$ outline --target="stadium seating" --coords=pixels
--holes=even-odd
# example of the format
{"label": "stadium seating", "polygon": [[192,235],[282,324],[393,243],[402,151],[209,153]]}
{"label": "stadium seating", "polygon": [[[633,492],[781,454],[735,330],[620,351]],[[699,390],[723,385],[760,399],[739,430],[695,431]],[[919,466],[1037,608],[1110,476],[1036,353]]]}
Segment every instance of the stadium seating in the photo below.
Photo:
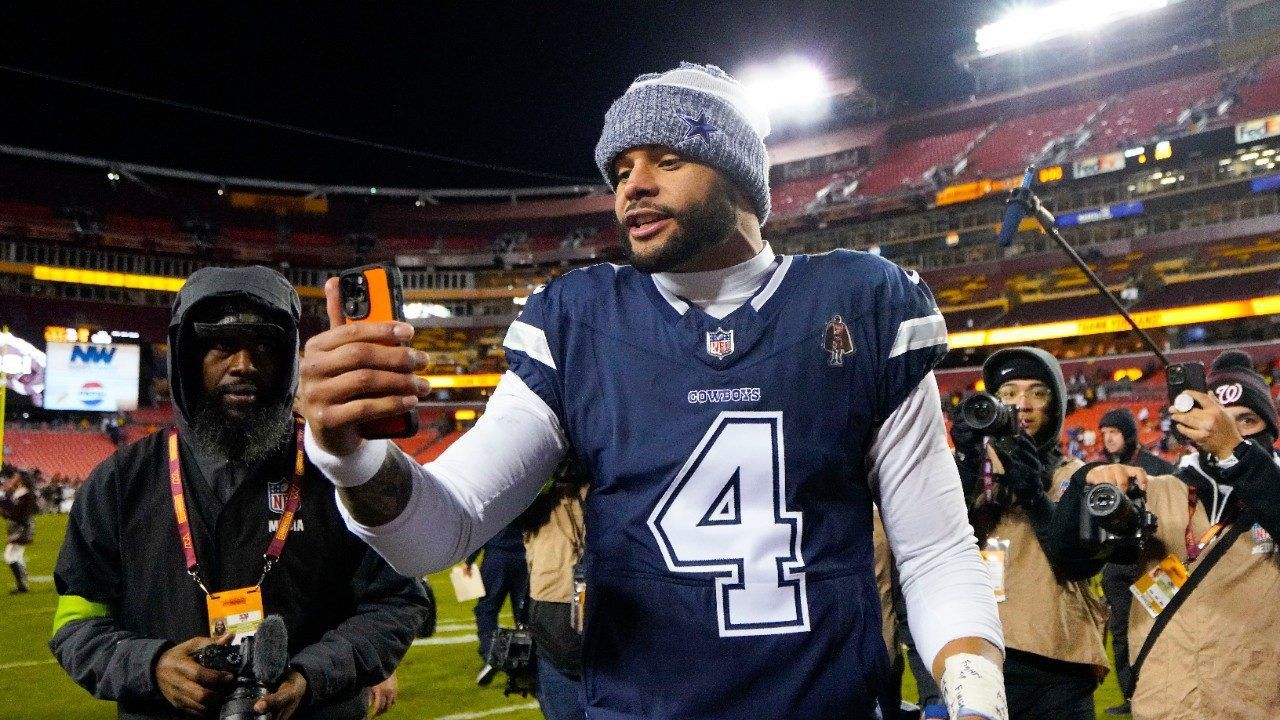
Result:
{"label": "stadium seating", "polygon": [[983,132],[986,126],[976,126],[944,134],[911,140],[896,147],[869,168],[861,178],[857,194],[864,197],[891,191],[928,185],[923,176],[931,167],[948,165],[957,159],[958,155]]}
{"label": "stadium seating", "polygon": [[416,456],[415,459],[422,463],[431,462],[437,458],[450,446],[463,435],[463,431],[455,431],[444,436]]}
{"label": "stadium seating", "polygon": [[1177,78],[1132,90],[1116,100],[1090,128],[1093,134],[1087,145],[1080,150],[1080,155],[1109,153],[1148,140],[1162,129],[1173,127],[1183,110],[1207,102],[1221,93],[1222,71],[1216,69],[1189,76]]}
{"label": "stadium seating", "polygon": [[21,467],[39,468],[47,478],[57,474],[82,479],[88,476],[94,467],[113,453],[116,449],[103,433],[93,430],[33,430],[18,428],[8,428],[5,433],[6,461]]}
{"label": "stadium seating", "polygon": [[813,202],[818,192],[829,185],[838,175],[822,175],[817,177],[788,181],[771,187],[772,213],[781,216],[805,211],[807,205]]}
{"label": "stadium seating", "polygon": [[1048,143],[1081,126],[1088,117],[1100,107],[1099,101],[1091,99],[1061,108],[1008,119],[980,142],[968,156],[968,165],[962,176],[970,178],[997,177],[1003,174],[1016,174]]}
{"label": "stadium seating", "polygon": [[1239,101],[1232,110],[1232,114],[1236,119],[1245,120],[1257,118],[1280,110],[1280,54],[1276,54],[1261,63],[1256,70],[1256,81],[1243,84],[1239,89]]}

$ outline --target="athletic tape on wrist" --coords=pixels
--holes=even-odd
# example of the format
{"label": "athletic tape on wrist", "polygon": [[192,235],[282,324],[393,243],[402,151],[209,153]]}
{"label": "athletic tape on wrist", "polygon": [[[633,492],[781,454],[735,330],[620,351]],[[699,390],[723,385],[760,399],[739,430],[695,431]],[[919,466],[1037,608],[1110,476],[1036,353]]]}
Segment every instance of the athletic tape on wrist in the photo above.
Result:
{"label": "athletic tape on wrist", "polygon": [[381,467],[386,458],[388,441],[384,440],[364,441],[356,451],[346,456],[335,455],[322,448],[315,439],[308,423],[304,435],[304,445],[307,458],[336,486],[346,488],[357,486],[369,481]]}
{"label": "athletic tape on wrist", "polygon": [[1008,720],[1007,702],[1002,671],[992,662],[986,658],[975,654],[963,653],[946,658],[941,684],[941,690],[952,718],[981,717],[990,720]]}

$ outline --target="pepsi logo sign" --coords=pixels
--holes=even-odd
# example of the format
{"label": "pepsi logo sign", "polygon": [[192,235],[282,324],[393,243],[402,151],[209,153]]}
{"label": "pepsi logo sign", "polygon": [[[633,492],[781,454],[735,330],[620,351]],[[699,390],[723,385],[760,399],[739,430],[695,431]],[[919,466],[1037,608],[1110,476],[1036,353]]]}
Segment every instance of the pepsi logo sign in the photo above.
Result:
{"label": "pepsi logo sign", "polygon": [[106,396],[105,391],[101,383],[95,381],[85,382],[80,389],[79,396],[81,403],[87,406],[96,406],[102,403]]}

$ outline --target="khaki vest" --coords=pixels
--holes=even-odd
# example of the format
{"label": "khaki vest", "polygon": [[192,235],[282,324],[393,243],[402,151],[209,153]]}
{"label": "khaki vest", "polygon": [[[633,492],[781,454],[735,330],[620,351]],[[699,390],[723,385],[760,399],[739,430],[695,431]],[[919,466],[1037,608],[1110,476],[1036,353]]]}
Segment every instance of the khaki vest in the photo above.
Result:
{"label": "khaki vest", "polygon": [[895,561],[892,555],[878,508],[873,509],[873,545],[874,571],[881,604],[882,630],[883,638],[891,660],[899,654],[896,627],[897,618],[893,602],[893,589],[895,569]]}
{"label": "khaki vest", "polygon": [[570,602],[573,594],[573,568],[580,558],[584,521],[581,501],[572,497],[564,497],[552,511],[548,522],[536,529],[525,534],[526,561],[529,569],[531,599],[543,602]]}
{"label": "khaki vest", "polygon": [[[1110,665],[1103,645],[1108,612],[1102,600],[1091,592],[1088,581],[1059,582],[1024,511],[1017,506],[1005,509],[1000,522],[989,537],[1009,540],[1010,544],[1005,570],[1006,601],[998,603],[1006,647],[1063,661],[1095,666],[1100,678],[1105,677]],[[1049,498],[1057,502],[1073,473],[1083,465],[1072,457],[1054,472]],[[995,471],[1000,472],[999,462],[995,461]]]}
{"label": "khaki vest", "polygon": [[[1144,662],[1132,703],[1135,720],[1253,720],[1276,717],[1280,710],[1280,579],[1280,554],[1275,552],[1275,542],[1259,528],[1247,529],[1209,571],[1161,633]],[[1157,536],[1164,546],[1162,556],[1171,552],[1186,564],[1185,533],[1188,517],[1188,486],[1173,475],[1151,478],[1148,485],[1148,509],[1158,517]],[[1135,658],[1155,621],[1139,602],[1131,603],[1129,638],[1131,660]],[[1198,541],[1210,527],[1204,498],[1199,498],[1190,526]],[[1157,565],[1159,556],[1147,562],[1147,570]]]}

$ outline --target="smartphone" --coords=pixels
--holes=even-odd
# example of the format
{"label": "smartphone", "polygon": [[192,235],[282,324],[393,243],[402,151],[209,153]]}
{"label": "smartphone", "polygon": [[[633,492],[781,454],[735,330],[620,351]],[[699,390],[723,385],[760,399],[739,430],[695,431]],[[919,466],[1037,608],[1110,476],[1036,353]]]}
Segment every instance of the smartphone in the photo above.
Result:
{"label": "smartphone", "polygon": [[1204,364],[1199,362],[1175,363],[1166,367],[1166,374],[1168,395],[1170,404],[1173,404],[1177,397],[1185,390],[1195,390],[1201,392],[1207,392],[1206,376]]}
{"label": "smartphone", "polygon": [[[339,275],[340,303],[345,323],[405,321],[403,310],[403,281],[399,269],[392,264],[378,263],[344,270]],[[360,426],[361,434],[365,439],[399,438],[409,437],[417,434],[419,428],[418,415],[414,409],[401,415],[369,422]]]}

